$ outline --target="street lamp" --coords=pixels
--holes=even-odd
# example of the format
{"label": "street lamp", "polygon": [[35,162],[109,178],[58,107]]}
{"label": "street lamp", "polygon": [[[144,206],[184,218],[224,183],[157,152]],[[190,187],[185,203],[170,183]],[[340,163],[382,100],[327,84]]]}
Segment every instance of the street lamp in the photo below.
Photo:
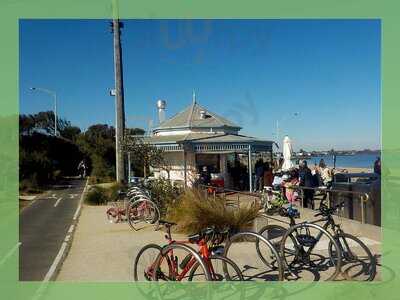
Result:
{"label": "street lamp", "polygon": [[54,99],[54,113],[55,117],[54,126],[54,136],[57,136],[57,99],[56,92],[44,88],[36,87],[30,87],[30,90],[35,91],[40,91],[51,95]]}
{"label": "street lamp", "polygon": [[[291,113],[286,115],[282,118],[281,117],[280,122],[282,122],[288,118],[289,117],[296,117],[300,115],[300,112],[293,112],[295,113]],[[279,120],[276,120],[276,135],[277,143],[279,143],[279,131],[280,129],[279,124]]]}

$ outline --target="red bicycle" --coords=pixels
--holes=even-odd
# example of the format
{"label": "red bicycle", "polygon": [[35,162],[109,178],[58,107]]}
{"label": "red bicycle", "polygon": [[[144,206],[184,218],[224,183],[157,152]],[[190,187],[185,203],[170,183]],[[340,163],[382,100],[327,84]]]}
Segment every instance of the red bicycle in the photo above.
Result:
{"label": "red bicycle", "polygon": [[120,222],[125,218],[128,222],[128,223],[132,229],[136,230],[135,225],[140,222],[146,222],[151,224],[156,223],[160,215],[159,209],[155,203],[149,199],[145,198],[141,198],[131,201],[132,200],[127,200],[112,202],[111,207],[107,209],[106,213],[108,220],[112,223],[116,223]]}
{"label": "red bicycle", "polygon": [[159,220],[160,214],[159,210],[156,204],[152,201],[148,199],[141,199],[128,203],[126,210],[126,214],[128,223],[132,229],[136,230],[135,224],[142,222],[153,224]]}
{"label": "red bicycle", "polygon": [[[242,281],[243,277],[239,267],[231,260],[221,255],[224,250],[220,244],[223,239],[221,239],[222,234],[213,228],[208,228],[196,234],[189,236],[187,241],[174,241],[171,235],[171,227],[176,223],[160,220],[158,224],[165,225],[167,232],[165,237],[169,243],[164,247],[154,244],[147,245],[141,249],[136,257],[134,265],[134,281],[185,281],[183,280],[191,281]],[[186,244],[195,244],[199,247],[197,252]]]}

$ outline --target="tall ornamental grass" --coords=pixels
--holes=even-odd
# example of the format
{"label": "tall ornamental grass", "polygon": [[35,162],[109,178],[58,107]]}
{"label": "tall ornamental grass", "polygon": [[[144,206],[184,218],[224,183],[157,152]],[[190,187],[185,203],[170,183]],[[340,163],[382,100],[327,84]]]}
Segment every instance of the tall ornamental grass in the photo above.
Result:
{"label": "tall ornamental grass", "polygon": [[230,205],[221,197],[207,197],[202,193],[195,189],[188,189],[172,204],[167,208],[167,219],[178,224],[177,231],[188,234],[197,232],[207,227],[213,226],[222,230],[228,227],[234,232],[251,229],[255,220],[259,215],[259,208],[257,204],[242,205],[238,207],[234,207]]}

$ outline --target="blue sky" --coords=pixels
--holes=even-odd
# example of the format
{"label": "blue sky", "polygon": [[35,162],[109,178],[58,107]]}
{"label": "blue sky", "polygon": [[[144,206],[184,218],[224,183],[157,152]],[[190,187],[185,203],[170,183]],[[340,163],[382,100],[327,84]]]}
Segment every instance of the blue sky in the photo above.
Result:
{"label": "blue sky", "polygon": [[[192,91],[195,90],[198,102],[212,111],[231,119],[243,127],[242,133],[268,139],[275,139],[277,119],[280,124],[280,135],[287,134],[294,140],[294,149],[359,149],[380,147],[380,107],[381,103],[380,66],[381,25],[379,20],[136,20],[125,20],[122,32],[126,117],[128,127],[146,127],[145,118],[157,119],[155,102],[160,98],[167,101],[167,117],[179,112],[191,103]],[[48,95],[29,91],[30,85],[56,90],[59,100],[59,115],[84,129],[95,123],[115,124],[114,99],[108,93],[114,82],[112,35],[109,30],[109,20],[21,20],[20,25],[20,113],[33,113],[53,108],[52,99]],[[297,117],[292,116],[294,112],[300,112]]]}

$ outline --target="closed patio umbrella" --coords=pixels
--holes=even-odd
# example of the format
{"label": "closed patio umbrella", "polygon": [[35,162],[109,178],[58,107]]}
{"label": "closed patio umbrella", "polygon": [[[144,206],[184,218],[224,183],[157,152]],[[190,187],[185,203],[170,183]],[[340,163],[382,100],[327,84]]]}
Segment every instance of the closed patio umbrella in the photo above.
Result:
{"label": "closed patio umbrella", "polygon": [[291,141],[288,136],[285,136],[283,140],[283,155],[284,161],[282,166],[282,170],[285,171],[289,170],[294,167],[294,165],[291,160],[292,154],[292,148]]}

